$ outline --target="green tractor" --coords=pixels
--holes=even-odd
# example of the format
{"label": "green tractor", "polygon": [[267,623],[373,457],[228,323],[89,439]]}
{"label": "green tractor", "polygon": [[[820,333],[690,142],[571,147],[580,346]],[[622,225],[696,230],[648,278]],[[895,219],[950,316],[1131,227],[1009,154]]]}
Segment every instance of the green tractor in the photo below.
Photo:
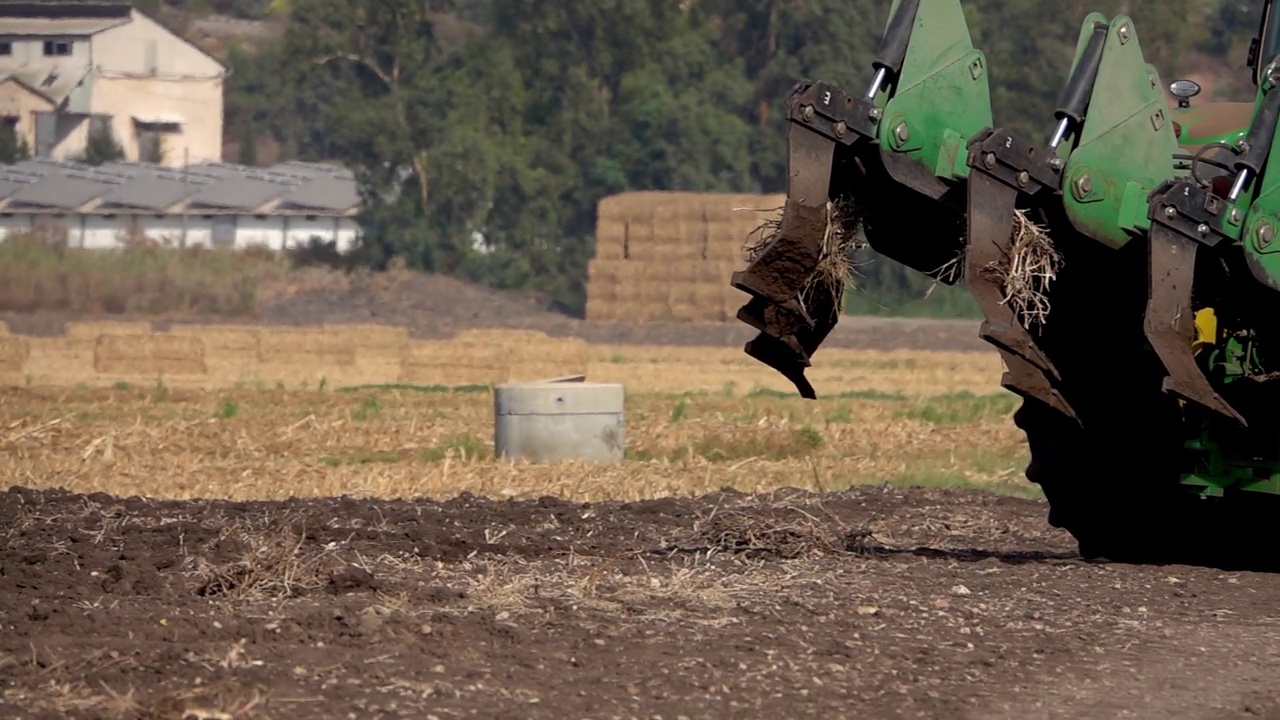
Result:
{"label": "green tractor", "polygon": [[805,398],[817,397],[804,372],[838,318],[846,239],[859,237],[878,253],[946,284],[964,283],[985,315],[979,335],[1000,351],[1006,370],[1001,384],[1024,399],[1014,419],[1026,435],[1032,456],[1025,477],[1041,487],[1050,505],[1049,523],[1073,534],[1084,557],[1129,562],[1174,562],[1251,567],[1278,555],[1268,548],[1280,498],[1280,234],[1280,175],[1268,163],[1280,145],[1280,20],[1267,0],[1248,61],[1258,89],[1254,103],[1194,104],[1195,82],[1165,82],[1144,57],[1132,17],[1086,16],[1055,115],[1044,119],[1043,137],[1028,137],[993,124],[986,57],[973,46],[959,0],[895,0],[865,88],[839,88],[824,82],[802,82],[788,97],[788,197],[778,226],[730,283],[751,296],[737,317],[760,332],[744,350],[791,380]]}

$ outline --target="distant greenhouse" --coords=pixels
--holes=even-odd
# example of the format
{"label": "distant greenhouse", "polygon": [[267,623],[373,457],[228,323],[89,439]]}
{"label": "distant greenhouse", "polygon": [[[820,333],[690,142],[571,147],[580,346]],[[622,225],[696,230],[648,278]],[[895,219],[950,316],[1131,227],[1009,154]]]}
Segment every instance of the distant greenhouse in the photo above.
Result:
{"label": "distant greenhouse", "polygon": [[213,162],[180,169],[145,163],[109,163],[98,166],[46,160],[31,160],[0,167],[0,240],[13,232],[64,228],[69,246],[97,249],[117,248],[128,238],[142,235],[178,247],[204,246],[241,248],[262,247],[279,250],[321,242],[345,253],[358,243],[359,194],[351,171],[331,165],[291,161],[264,168]]}

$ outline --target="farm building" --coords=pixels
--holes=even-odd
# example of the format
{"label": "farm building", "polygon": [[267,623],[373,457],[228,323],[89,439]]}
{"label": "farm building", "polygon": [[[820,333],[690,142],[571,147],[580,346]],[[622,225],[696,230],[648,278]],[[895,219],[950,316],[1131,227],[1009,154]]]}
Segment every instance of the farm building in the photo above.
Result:
{"label": "farm building", "polygon": [[118,247],[126,237],[143,235],[176,247],[206,246],[244,248],[260,246],[276,250],[306,245],[313,240],[334,244],[339,251],[351,250],[360,236],[356,218],[361,200],[351,171],[330,165],[292,161],[265,168],[211,162],[180,169],[141,163],[109,163],[98,166],[43,160],[31,160],[0,167],[0,237],[14,231],[65,230],[69,246],[98,249]]}
{"label": "farm building", "polygon": [[125,158],[178,166],[192,162],[216,161],[222,158],[223,91],[227,69],[212,57],[136,9],[126,0],[28,0],[0,3],[0,120],[17,132],[38,159],[67,160],[84,151],[92,131],[110,131],[123,150]]}

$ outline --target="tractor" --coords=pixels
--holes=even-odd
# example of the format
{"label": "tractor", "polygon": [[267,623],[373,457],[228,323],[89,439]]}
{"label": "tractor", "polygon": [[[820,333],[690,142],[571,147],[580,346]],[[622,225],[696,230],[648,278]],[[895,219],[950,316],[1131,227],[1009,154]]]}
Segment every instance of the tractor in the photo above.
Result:
{"label": "tractor", "polygon": [[979,334],[1003,359],[1002,386],[1022,399],[1013,419],[1030,446],[1026,480],[1039,486],[1048,503],[1048,523],[1072,534],[1083,558],[1124,562],[1253,566],[1269,561],[1270,521],[1280,513],[1280,187],[1280,173],[1268,165],[1280,142],[1280,20],[1266,0],[1247,62],[1257,89],[1253,103],[1196,103],[1199,87],[1187,79],[1167,83],[1144,57],[1136,23],[1128,16],[1087,15],[1053,116],[1044,118],[1042,134],[1031,137],[993,122],[986,56],[974,46],[959,0],[893,0],[879,49],[868,65],[865,86],[845,89],[823,81],[800,81],[787,97],[788,173],[785,206],[772,231],[728,282],[750,296],[736,317],[758,332],[744,351],[789,379],[805,399],[818,396],[805,374],[818,348],[838,322],[851,238],[937,282],[966,287],[984,316]]}

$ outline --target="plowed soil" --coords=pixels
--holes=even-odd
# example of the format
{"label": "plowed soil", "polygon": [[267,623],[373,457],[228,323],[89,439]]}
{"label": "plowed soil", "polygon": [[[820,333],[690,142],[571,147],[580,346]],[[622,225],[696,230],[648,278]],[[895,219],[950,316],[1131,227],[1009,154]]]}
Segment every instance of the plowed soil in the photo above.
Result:
{"label": "plowed soil", "polygon": [[464,496],[446,502],[321,500],[279,503],[167,502],[14,489],[0,496],[0,714],[6,717],[321,718],[409,717],[418,718],[832,718],[1280,718],[1273,668],[1280,657],[1280,577],[1185,567],[1135,567],[1081,562],[1068,537],[1047,527],[1042,504],[973,493],[865,488],[827,496],[785,491],[761,497],[725,492],[697,499],[587,505],[552,499],[500,502]]}

